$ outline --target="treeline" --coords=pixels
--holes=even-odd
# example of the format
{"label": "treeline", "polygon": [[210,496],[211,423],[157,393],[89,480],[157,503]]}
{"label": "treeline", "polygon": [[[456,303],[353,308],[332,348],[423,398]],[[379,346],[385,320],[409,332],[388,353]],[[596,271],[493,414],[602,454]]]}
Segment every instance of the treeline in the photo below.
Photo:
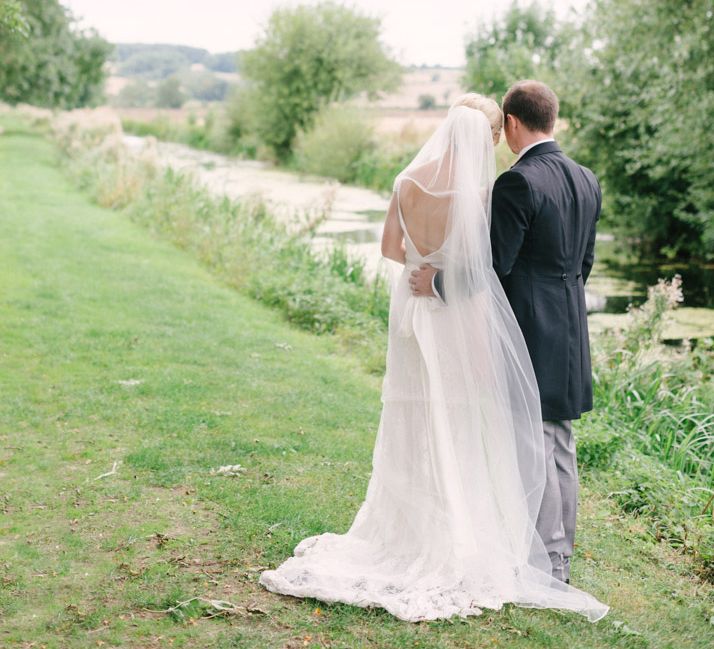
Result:
{"label": "treeline", "polygon": [[[559,139],[574,158],[595,169],[604,187],[604,221],[634,241],[633,247],[648,258],[713,260],[714,256],[714,167],[710,162],[714,143],[714,0],[593,0],[582,13],[564,21],[536,2],[524,6],[515,1],[497,21],[483,26],[467,40],[464,90],[475,90],[500,99],[510,83],[521,78],[539,78],[551,84],[562,99]],[[208,72],[190,69],[195,61],[210,69],[229,69],[231,54],[211,55],[199,48],[122,45],[113,52],[120,70],[131,71],[138,79],[123,90],[118,102],[130,105],[180,106],[189,96],[208,101],[227,98],[223,109],[200,125],[192,125],[189,141],[222,151],[273,159],[305,171],[388,189],[392,179],[420,143],[414,135],[398,138],[377,135],[365,114],[344,104],[360,93],[372,97],[398,87],[401,69],[380,39],[381,21],[331,0],[318,3],[275,10],[254,49],[239,54],[240,83],[235,88]],[[0,100],[69,108],[99,102],[109,45],[90,32],[77,32],[67,11],[55,0],[0,0]]]}
{"label": "treeline", "polygon": [[163,79],[181,70],[194,64],[199,64],[208,70],[216,72],[231,73],[238,73],[240,52],[236,51],[211,54],[208,50],[183,45],[161,44],[116,43],[110,59],[118,64],[117,73],[126,76],[142,76],[152,79]]}
{"label": "treeline", "polygon": [[238,73],[240,52],[228,52],[213,54],[204,49],[178,45],[162,44],[115,44],[111,60],[113,74],[131,79],[116,95],[110,98],[112,104],[124,107],[141,107],[152,106],[166,108],[179,108],[187,101],[192,99],[204,102],[224,101],[236,83],[224,78],[227,73],[234,74]]}

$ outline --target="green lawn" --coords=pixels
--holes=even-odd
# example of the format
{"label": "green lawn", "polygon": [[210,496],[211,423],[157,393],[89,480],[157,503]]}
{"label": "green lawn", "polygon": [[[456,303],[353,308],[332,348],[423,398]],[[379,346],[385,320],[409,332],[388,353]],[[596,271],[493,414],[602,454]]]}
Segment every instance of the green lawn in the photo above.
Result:
{"label": "green lawn", "polygon": [[[327,337],[314,337],[285,324],[279,316],[220,282],[189,255],[154,237],[118,213],[94,207],[63,175],[51,145],[6,118],[0,141],[0,460],[0,647],[373,647],[472,648],[710,647],[714,638],[712,587],[691,577],[691,564],[665,546],[652,544],[637,521],[620,514],[586,475],[573,580],[612,605],[612,612],[595,626],[572,614],[511,608],[464,621],[412,624],[400,622],[384,612],[282,597],[265,592],[257,583],[258,571],[282,560],[305,535],[348,527],[366,489],[379,410],[379,382]],[[237,606],[229,616],[209,617],[210,607],[197,601],[174,613],[160,612],[193,597],[226,600]],[[237,477],[211,475],[211,468],[240,463],[246,470]]]}

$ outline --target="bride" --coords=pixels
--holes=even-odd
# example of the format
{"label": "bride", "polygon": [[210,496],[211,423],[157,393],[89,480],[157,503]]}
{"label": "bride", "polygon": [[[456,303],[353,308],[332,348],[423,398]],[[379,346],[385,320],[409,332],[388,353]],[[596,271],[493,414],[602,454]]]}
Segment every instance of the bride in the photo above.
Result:
{"label": "bride", "polygon": [[[408,166],[397,176],[384,228],[382,253],[405,266],[391,297],[386,371],[382,393],[383,408],[373,456],[373,470],[365,498],[349,530],[345,534],[325,533],[302,540],[282,566],[261,573],[260,583],[272,592],[356,605],[382,607],[402,620],[416,621],[481,614],[483,608],[500,609],[504,603],[575,611],[596,622],[609,608],[588,594],[551,577],[551,561],[534,527],[545,483],[543,436],[537,385],[525,343],[490,260],[490,194],[495,178],[494,143],[498,141],[502,120],[500,109],[493,101],[472,93],[461,98]],[[412,297],[408,282],[410,271],[426,263],[443,270],[445,303],[437,297]]]}

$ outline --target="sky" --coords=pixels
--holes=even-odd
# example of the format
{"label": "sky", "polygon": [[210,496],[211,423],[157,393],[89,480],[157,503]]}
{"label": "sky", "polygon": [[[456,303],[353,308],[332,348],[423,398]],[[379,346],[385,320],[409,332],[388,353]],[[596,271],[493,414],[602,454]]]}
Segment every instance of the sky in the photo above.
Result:
{"label": "sky", "polygon": [[[195,46],[216,52],[251,48],[275,7],[315,3],[311,0],[180,0],[60,0],[80,21],[81,27],[93,27],[110,42],[169,43]],[[353,0],[348,5],[363,13],[382,18],[382,39],[395,58],[404,64],[459,66],[464,64],[464,40],[466,35],[474,32],[479,23],[487,23],[510,5],[510,0],[497,2],[478,0]],[[543,4],[550,4],[559,16],[565,16],[571,8],[582,9],[588,0],[544,0]]]}

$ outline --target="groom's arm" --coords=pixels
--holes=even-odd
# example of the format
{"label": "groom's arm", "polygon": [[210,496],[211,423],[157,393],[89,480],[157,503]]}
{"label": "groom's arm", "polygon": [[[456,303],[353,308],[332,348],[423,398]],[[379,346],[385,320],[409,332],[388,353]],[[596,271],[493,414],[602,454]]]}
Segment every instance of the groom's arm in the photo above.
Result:
{"label": "groom's arm", "polygon": [[492,209],[490,234],[494,269],[501,280],[510,273],[521,249],[526,233],[530,227],[532,215],[535,211],[532,193],[528,182],[524,176],[516,170],[508,170],[498,177],[494,185],[492,196]]}

